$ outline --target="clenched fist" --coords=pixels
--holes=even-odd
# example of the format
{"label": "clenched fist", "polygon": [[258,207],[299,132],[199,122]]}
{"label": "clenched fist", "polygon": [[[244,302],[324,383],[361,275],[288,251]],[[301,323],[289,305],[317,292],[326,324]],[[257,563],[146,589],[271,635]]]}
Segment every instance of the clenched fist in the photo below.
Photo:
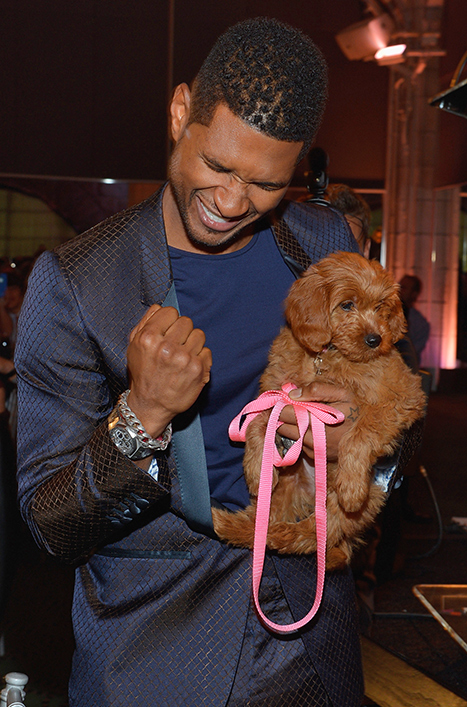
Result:
{"label": "clenched fist", "polygon": [[127,401],[129,406],[151,436],[158,437],[175,415],[188,409],[195,402],[204,386],[209,381],[212,362],[211,351],[205,347],[205,336],[202,330],[194,328],[192,321],[188,317],[180,316],[175,308],[152,305],[130,335],[130,341],[127,352],[127,359],[130,382],[130,393]]}

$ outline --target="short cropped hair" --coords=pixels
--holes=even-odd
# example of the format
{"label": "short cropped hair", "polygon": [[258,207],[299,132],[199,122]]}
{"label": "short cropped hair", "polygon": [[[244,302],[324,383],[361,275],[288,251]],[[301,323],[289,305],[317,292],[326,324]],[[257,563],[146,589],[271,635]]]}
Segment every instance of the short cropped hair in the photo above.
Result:
{"label": "short cropped hair", "polygon": [[217,106],[223,102],[235,115],[270,137],[283,141],[305,143],[298,161],[306,154],[321,122],[327,96],[327,65],[321,52],[310,39],[300,31],[275,19],[260,17],[241,22],[233,26],[218,38],[196,77],[193,85],[190,121],[209,125]]}
{"label": "short cropped hair", "polygon": [[327,188],[325,197],[329,200],[330,204],[342,214],[356,217],[361,222],[362,228],[361,238],[364,244],[370,237],[371,209],[366,201],[360,195],[347,185],[343,184],[330,184]]}

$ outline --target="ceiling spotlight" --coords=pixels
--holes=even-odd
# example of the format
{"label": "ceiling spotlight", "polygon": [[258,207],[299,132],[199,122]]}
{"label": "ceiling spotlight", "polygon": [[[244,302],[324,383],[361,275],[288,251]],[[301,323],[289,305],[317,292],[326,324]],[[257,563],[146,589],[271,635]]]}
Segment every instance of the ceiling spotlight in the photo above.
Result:
{"label": "ceiling spotlight", "polygon": [[384,13],[374,17],[351,25],[337,34],[335,37],[337,43],[347,58],[351,60],[373,60],[376,51],[385,47],[389,44],[395,25],[389,14]]}
{"label": "ceiling spotlight", "polygon": [[398,44],[396,45],[391,45],[380,49],[374,54],[374,58],[379,65],[392,65],[402,63],[405,61],[404,55],[407,48],[405,44]]}

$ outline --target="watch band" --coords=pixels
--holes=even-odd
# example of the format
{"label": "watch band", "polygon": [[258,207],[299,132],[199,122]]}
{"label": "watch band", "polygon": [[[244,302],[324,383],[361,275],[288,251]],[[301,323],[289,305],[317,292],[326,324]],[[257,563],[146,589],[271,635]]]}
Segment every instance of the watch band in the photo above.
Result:
{"label": "watch band", "polygon": [[155,451],[161,451],[165,450],[170,442],[172,434],[172,426],[170,422],[160,437],[154,438],[149,435],[140,421],[128,406],[127,401],[129,390],[127,390],[120,396],[116,406],[111,413],[108,419],[108,424],[109,434],[112,440],[117,447],[124,455],[133,460],[138,460],[150,456]]}

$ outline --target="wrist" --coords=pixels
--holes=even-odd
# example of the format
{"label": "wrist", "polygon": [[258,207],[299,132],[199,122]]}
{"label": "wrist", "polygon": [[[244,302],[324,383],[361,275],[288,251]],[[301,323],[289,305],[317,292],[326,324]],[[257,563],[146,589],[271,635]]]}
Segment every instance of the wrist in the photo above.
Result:
{"label": "wrist", "polygon": [[172,433],[172,427],[170,422],[159,437],[155,438],[148,434],[148,433],[140,421],[129,407],[127,403],[127,397],[130,390],[126,390],[120,397],[116,406],[108,418],[108,428],[110,437],[119,450],[126,456],[134,461],[143,459],[152,455],[156,451],[164,451],[170,442]]}
{"label": "wrist", "polygon": [[174,416],[174,414],[157,404],[152,400],[147,402],[138,397],[132,389],[128,389],[126,397],[126,404],[132,413],[139,421],[149,435],[155,439],[162,435]]}

